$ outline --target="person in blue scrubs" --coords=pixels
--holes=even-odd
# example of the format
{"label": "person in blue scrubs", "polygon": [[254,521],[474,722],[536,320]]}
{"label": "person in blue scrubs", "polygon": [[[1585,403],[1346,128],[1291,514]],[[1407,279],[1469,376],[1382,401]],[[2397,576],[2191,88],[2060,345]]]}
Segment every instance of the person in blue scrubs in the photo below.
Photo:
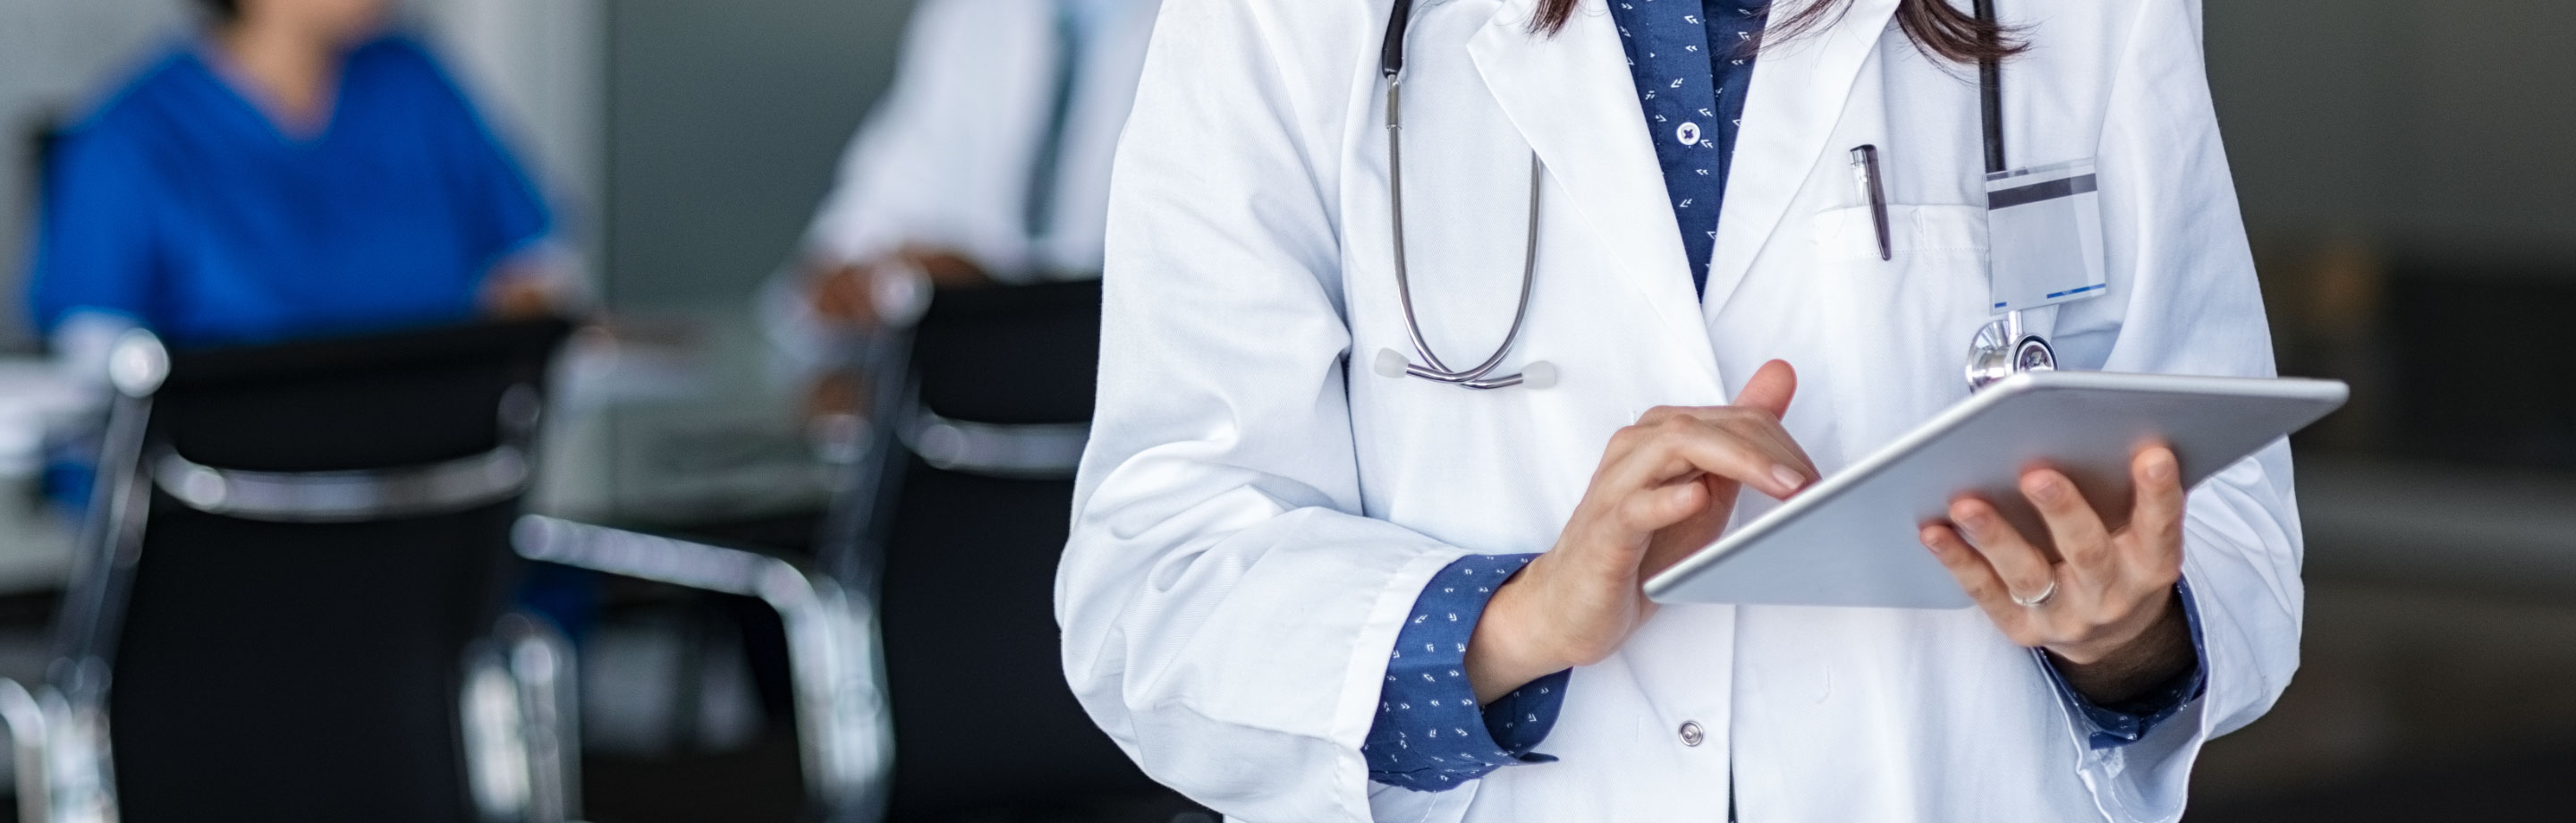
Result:
{"label": "person in blue scrubs", "polygon": [[35,323],[74,362],[127,326],[142,326],[181,346],[254,342],[542,311],[556,292],[533,253],[549,232],[550,214],[528,177],[437,62],[417,42],[385,32],[386,0],[205,0],[212,21],[204,33],[167,48],[63,135],[48,169],[28,297]]}

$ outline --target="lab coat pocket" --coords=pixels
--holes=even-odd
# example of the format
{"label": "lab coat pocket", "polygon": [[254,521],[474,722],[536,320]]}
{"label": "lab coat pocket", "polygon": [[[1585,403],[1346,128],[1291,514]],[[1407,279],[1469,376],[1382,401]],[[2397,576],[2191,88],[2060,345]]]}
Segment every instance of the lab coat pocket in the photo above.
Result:
{"label": "lab coat pocket", "polygon": [[1873,209],[1867,206],[1830,209],[1817,214],[1812,220],[1811,237],[1822,261],[1830,263],[1879,263],[1884,267],[1911,263],[1910,256],[1921,255],[1955,261],[1971,259],[1982,269],[1987,244],[1984,209],[1970,205],[1891,205],[1887,207],[1890,230],[1890,260],[1881,260]]}
{"label": "lab coat pocket", "polygon": [[1889,205],[1887,259],[1883,259],[1873,210],[1866,206],[1832,209],[1811,218],[1814,294],[1829,372],[1814,375],[1833,399],[1845,452],[1856,456],[1870,452],[1966,394],[1963,359],[1974,330],[1985,321],[1987,246],[1984,209],[1968,205]]}

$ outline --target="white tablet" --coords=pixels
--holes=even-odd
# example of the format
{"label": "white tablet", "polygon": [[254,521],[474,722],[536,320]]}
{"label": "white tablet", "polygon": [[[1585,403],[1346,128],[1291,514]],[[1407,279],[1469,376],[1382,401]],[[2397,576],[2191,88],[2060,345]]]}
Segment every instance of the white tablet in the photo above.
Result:
{"label": "white tablet", "polygon": [[1838,474],[1822,479],[1767,514],[1648,580],[1644,591],[1656,602],[1946,608],[1973,605],[1953,578],[1918,541],[1922,524],[1947,520],[1948,503],[1962,494],[1976,494],[1995,504],[2004,517],[2045,546],[2044,523],[2018,491],[2018,477],[2028,467],[2048,465],[2066,473],[2114,528],[2124,522],[2133,495],[2127,466],[2135,449],[2158,440],[2173,446],[2187,487],[2320,418],[2345,402],[2346,384],[2329,380],[2233,378],[2062,371],[2019,374],[1993,384]]}

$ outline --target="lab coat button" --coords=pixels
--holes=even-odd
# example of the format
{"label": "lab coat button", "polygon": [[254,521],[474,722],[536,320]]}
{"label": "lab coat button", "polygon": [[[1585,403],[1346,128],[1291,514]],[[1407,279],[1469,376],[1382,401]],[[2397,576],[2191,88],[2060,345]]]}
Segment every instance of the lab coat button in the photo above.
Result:
{"label": "lab coat button", "polygon": [[1701,745],[1705,738],[1702,726],[1697,721],[1686,721],[1680,725],[1678,732],[1681,741],[1685,746],[1694,747]]}

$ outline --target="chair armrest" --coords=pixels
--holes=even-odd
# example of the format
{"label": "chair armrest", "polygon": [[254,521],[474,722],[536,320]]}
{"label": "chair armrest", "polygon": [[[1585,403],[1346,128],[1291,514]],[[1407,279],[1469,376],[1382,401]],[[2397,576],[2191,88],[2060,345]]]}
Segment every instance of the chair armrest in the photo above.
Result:
{"label": "chair armrest", "polygon": [[51,819],[50,785],[48,765],[49,722],[44,707],[30,690],[14,679],[0,677],[0,725],[4,725],[11,739],[13,774],[19,807],[18,820],[40,823]]}
{"label": "chair armrest", "polygon": [[788,646],[805,780],[810,798],[839,820],[881,817],[892,746],[891,728],[882,691],[882,666],[873,609],[833,581],[778,557],[528,514],[514,528],[514,546],[523,558],[696,589],[760,599],[780,615]]}
{"label": "chair armrest", "polygon": [[549,622],[515,611],[498,619],[491,635],[468,649],[464,669],[467,675],[460,695],[469,790],[486,820],[518,820],[524,823],[565,823],[579,818],[578,724],[570,711],[575,692],[571,645]]}

